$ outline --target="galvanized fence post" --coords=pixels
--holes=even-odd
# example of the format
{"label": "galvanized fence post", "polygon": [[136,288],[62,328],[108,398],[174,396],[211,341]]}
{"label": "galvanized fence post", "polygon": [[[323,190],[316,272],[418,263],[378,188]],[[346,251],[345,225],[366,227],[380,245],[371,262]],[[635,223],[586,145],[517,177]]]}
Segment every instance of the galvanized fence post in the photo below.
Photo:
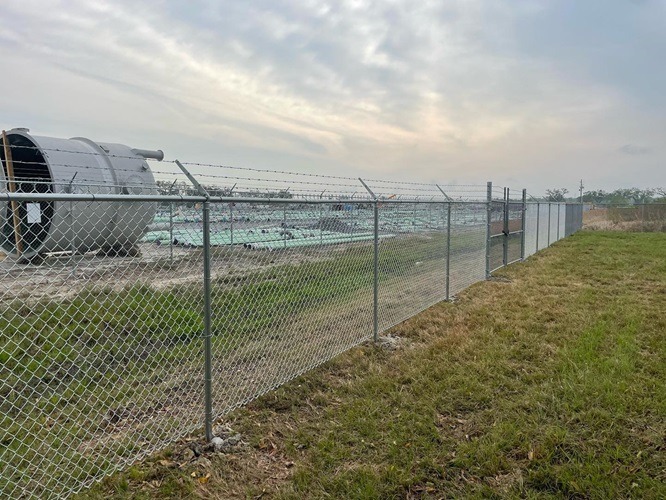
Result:
{"label": "galvanized fence post", "polygon": [[450,300],[450,266],[451,244],[451,220],[452,204],[450,201],[446,204],[448,205],[447,220],[447,229],[446,262],[446,301]]}
{"label": "galvanized fence post", "polygon": [[374,266],[373,291],[373,338],[375,342],[378,340],[379,329],[378,312],[378,292],[379,270],[379,201],[377,197],[365,182],[360,178],[358,179],[373,199],[374,215],[374,251],[373,262]]}
{"label": "galvanized fence post", "polygon": [[450,300],[451,296],[450,294],[451,288],[451,203],[450,200],[447,204],[448,206],[448,210],[446,216],[446,300]]}
{"label": "galvanized fence post", "polygon": [[211,259],[210,236],[210,201],[207,199],[203,204],[203,248],[204,270],[204,367],[205,374],[204,375],[205,432],[206,440],[210,442],[213,438],[212,425],[213,420],[212,399],[212,323],[211,319],[212,313],[211,268],[210,267]]}
{"label": "galvanized fence post", "polygon": [[283,248],[285,248],[286,250],[287,244],[287,208],[286,203],[283,207]]}
{"label": "galvanized fence post", "polygon": [[537,230],[536,247],[535,252],[539,252],[539,220],[541,217],[541,205],[542,204],[537,201],[537,227],[536,232]]}
{"label": "galvanized fence post", "polygon": [[[169,243],[170,257],[170,261],[173,262],[173,229],[174,231],[173,222],[173,201],[169,201],[169,233],[170,239]],[[173,189],[177,181],[177,179],[173,181],[173,182],[169,189],[169,195],[173,195]]]}
{"label": "galvanized fence post", "polygon": [[510,193],[509,188],[505,188],[504,193],[505,202],[504,204],[503,237],[503,265],[505,268],[508,264],[508,258],[509,236],[509,203]]}
{"label": "galvanized fence post", "polygon": [[447,244],[446,267],[446,301],[450,300],[450,256],[451,234],[451,225],[452,199],[437,183],[435,185],[448,202],[447,205]]}
{"label": "galvanized fence post", "polygon": [[[356,195],[356,191],[351,195],[350,199],[349,208],[349,217],[350,221],[349,226],[349,237],[351,243],[354,239],[354,224],[355,220],[354,213],[354,196]],[[344,215],[344,210],[343,213]]]}
{"label": "galvanized fence post", "polygon": [[551,223],[550,218],[550,212],[551,212],[550,208],[553,204],[550,202],[548,202],[548,241],[547,239],[548,244],[545,246],[549,247],[550,245],[550,232],[551,234],[550,227]]}
{"label": "galvanized fence post", "polygon": [[[69,228],[70,248],[72,256],[76,255],[76,245],[74,228],[73,223],[73,211],[74,205],[71,200],[69,203],[69,210],[68,214]],[[79,172],[75,172],[67,187],[65,189],[65,193],[73,193],[73,183],[78,173]]]}
{"label": "galvanized fence post", "polygon": [[379,328],[378,321],[378,291],[379,269],[379,209],[378,200],[376,198],[374,204],[374,262],[373,305],[373,336],[375,343],[378,339]]}
{"label": "galvanized fence post", "polygon": [[[234,246],[234,212],[233,207],[234,209],[234,204],[233,202],[229,202],[230,220],[230,244]],[[229,191],[229,196],[231,197],[233,196],[233,192],[237,184],[234,184],[230,190]]]}
{"label": "galvanized fence post", "polygon": [[492,208],[492,182],[488,181],[487,184],[487,198],[486,202],[487,208],[486,235],[486,279],[490,279],[490,259],[491,237],[491,230]]}
{"label": "galvanized fence post", "polygon": [[[323,204],[319,203],[319,222],[320,240],[320,244],[323,244]],[[326,190],[323,190],[319,196],[319,198],[321,201]]]}
{"label": "galvanized fence post", "polygon": [[527,190],[523,188],[522,193],[522,210],[521,233],[521,261],[525,261],[525,256],[526,250],[525,252],[526,240],[526,223],[527,207],[526,203],[527,197]]}
{"label": "galvanized fence post", "polygon": [[234,212],[233,208],[234,206],[233,202],[230,202],[229,205],[230,228],[230,244],[233,245],[234,243]]}
{"label": "galvanized fence post", "polygon": [[210,198],[209,194],[184,166],[178,160],[174,161],[183,172],[201,195],[205,196],[202,213],[203,233],[203,283],[204,305],[204,330],[203,335],[204,345],[204,427],[206,440],[210,442],[213,438],[212,426],[213,420],[212,397],[212,289],[211,278],[210,217]]}

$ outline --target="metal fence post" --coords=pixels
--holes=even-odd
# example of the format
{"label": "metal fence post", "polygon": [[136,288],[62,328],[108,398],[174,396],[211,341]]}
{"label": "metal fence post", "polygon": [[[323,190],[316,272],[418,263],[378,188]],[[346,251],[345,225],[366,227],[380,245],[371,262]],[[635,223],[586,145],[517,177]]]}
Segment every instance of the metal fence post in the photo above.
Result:
{"label": "metal fence post", "polygon": [[210,244],[210,201],[206,200],[203,204],[203,244],[204,276],[204,373],[205,432],[206,440],[210,442],[213,438],[212,425],[213,420],[212,401],[212,331],[211,318],[212,314],[211,279],[211,274],[210,263],[211,259]]}
{"label": "metal fence post", "polygon": [[378,339],[379,328],[378,321],[378,290],[379,268],[379,209],[378,200],[375,199],[374,204],[374,262],[373,305],[373,336],[375,343]]}
{"label": "metal fence post", "polygon": [[178,160],[174,161],[183,172],[201,195],[205,196],[202,213],[203,231],[203,283],[204,305],[204,330],[203,334],[204,342],[204,425],[206,441],[213,440],[212,424],[213,420],[212,399],[212,307],[211,272],[210,266],[211,260],[210,235],[210,198],[209,194],[184,166]]}
{"label": "metal fence post", "polygon": [[[169,232],[170,240],[169,244],[170,256],[170,261],[173,261],[173,203],[171,200],[169,203]],[[169,195],[173,195],[173,189],[177,181],[177,179],[173,181],[173,182],[169,189]]]}
{"label": "metal fence post", "polygon": [[287,217],[286,213],[287,213],[286,203],[283,207],[283,248],[285,248],[286,250],[287,244]]}
{"label": "metal fence post", "polygon": [[[71,200],[69,203],[69,210],[68,215],[69,227],[70,249],[72,257],[76,255],[76,243],[75,238],[76,238],[73,225],[73,211],[74,205]],[[78,173],[79,172],[75,172],[73,176],[65,190],[66,193],[73,193],[73,183]]]}
{"label": "metal fence post", "polygon": [[450,266],[451,244],[451,220],[452,204],[450,201],[446,204],[448,205],[447,220],[447,242],[446,249],[447,247],[446,262],[446,301],[450,300]]}
{"label": "metal fence post", "polygon": [[548,240],[545,240],[549,243],[545,246],[549,247],[550,245],[550,223],[551,225],[550,218],[550,208],[553,204],[550,202],[548,202]]}
{"label": "metal fence post", "polygon": [[486,238],[486,279],[490,279],[490,259],[491,237],[491,230],[492,208],[492,182],[487,182],[487,199],[486,203],[487,205]]}
{"label": "metal fence post", "polygon": [[233,245],[234,243],[234,219],[233,202],[229,202],[230,223],[230,244]]}
{"label": "metal fence post", "polygon": [[561,203],[558,203],[557,206],[558,217],[557,218],[557,241],[561,240],[560,239],[560,217],[561,207]]}
{"label": "metal fence post", "polygon": [[[320,240],[320,244],[323,244],[323,204],[319,204],[319,222]],[[321,201],[326,190],[323,190],[319,196],[319,198]]]}
{"label": "metal fence post", "polygon": [[379,201],[375,194],[361,178],[358,179],[373,199],[374,213],[374,255],[373,259],[374,267],[373,292],[373,338],[375,342],[378,340],[379,327],[378,316],[378,291],[379,269]]}
{"label": "metal fence post", "polygon": [[349,208],[350,206],[349,215],[350,222],[349,227],[349,234],[350,242],[352,242],[354,238],[354,224],[355,220],[354,215],[354,197],[356,193],[355,191],[351,196],[350,199]]}
{"label": "metal fence post", "polygon": [[526,203],[527,195],[527,190],[523,188],[522,193],[522,212],[521,235],[521,261],[525,261],[526,230],[526,223],[527,207]]}
{"label": "metal fence post", "polygon": [[510,192],[509,188],[505,188],[504,194],[505,200],[504,206],[503,235],[503,264],[505,268],[508,264],[508,258],[509,236],[509,206]]}
{"label": "metal fence post", "polygon": [[540,207],[541,203],[537,202],[537,211],[536,222],[537,220],[536,229],[536,247],[535,251],[538,252],[539,250],[539,246],[540,216]]}
{"label": "metal fence post", "polygon": [[[233,207],[234,209],[234,203],[230,201],[229,205],[230,215],[230,244],[234,246],[234,212]],[[235,183],[229,191],[229,196],[231,197],[233,196],[233,192],[237,184]]]}

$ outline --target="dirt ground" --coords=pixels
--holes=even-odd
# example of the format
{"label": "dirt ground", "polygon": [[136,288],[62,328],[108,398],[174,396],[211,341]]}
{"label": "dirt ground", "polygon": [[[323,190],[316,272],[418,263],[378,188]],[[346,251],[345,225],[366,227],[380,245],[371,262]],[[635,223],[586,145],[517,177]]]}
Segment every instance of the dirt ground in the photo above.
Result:
{"label": "dirt ground", "polygon": [[[196,248],[174,247],[172,257],[169,247],[146,243],[139,244],[140,257],[116,257],[100,256],[93,252],[82,255],[49,256],[46,262],[38,264],[22,264],[9,257],[0,261],[0,300],[6,301],[16,299],[34,301],[44,298],[66,298],[74,296],[86,287],[93,287],[120,290],[127,286],[144,283],[158,290],[203,280],[202,250]],[[330,258],[350,245],[339,245],[335,247],[309,249],[297,252],[284,252],[252,251],[239,247],[214,249],[213,253],[211,274],[213,278],[241,275],[251,271],[279,265],[299,263]]]}

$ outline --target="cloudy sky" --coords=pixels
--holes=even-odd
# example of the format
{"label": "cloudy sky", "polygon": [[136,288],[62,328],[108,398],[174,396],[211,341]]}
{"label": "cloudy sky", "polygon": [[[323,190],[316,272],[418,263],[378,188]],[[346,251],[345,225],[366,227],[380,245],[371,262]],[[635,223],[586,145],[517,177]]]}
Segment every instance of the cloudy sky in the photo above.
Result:
{"label": "cloudy sky", "polygon": [[582,177],[587,189],[666,186],[666,0],[437,0],[332,1],[310,0],[264,0],[247,2],[211,0],[98,1],[90,0],[4,0],[0,15],[0,127],[26,126],[36,135],[79,136],[138,147],[164,149],[168,158],[264,168],[452,183],[494,182],[542,193],[546,188],[564,186],[574,191]]}

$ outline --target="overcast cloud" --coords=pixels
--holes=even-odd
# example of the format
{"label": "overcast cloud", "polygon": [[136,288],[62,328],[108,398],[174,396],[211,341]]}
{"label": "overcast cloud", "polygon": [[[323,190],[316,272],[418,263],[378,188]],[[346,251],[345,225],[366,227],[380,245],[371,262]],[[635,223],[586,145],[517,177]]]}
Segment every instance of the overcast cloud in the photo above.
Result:
{"label": "overcast cloud", "polygon": [[413,0],[324,2],[316,0],[216,1],[177,1],[5,0],[0,11],[0,58],[0,127],[28,126],[36,135],[85,136],[102,141],[117,141],[136,147],[164,149],[169,158],[306,172],[364,175],[448,183],[493,181],[542,193],[546,188],[564,186],[574,191],[581,177],[589,189],[666,185],[666,64],[666,0],[441,1]]}

